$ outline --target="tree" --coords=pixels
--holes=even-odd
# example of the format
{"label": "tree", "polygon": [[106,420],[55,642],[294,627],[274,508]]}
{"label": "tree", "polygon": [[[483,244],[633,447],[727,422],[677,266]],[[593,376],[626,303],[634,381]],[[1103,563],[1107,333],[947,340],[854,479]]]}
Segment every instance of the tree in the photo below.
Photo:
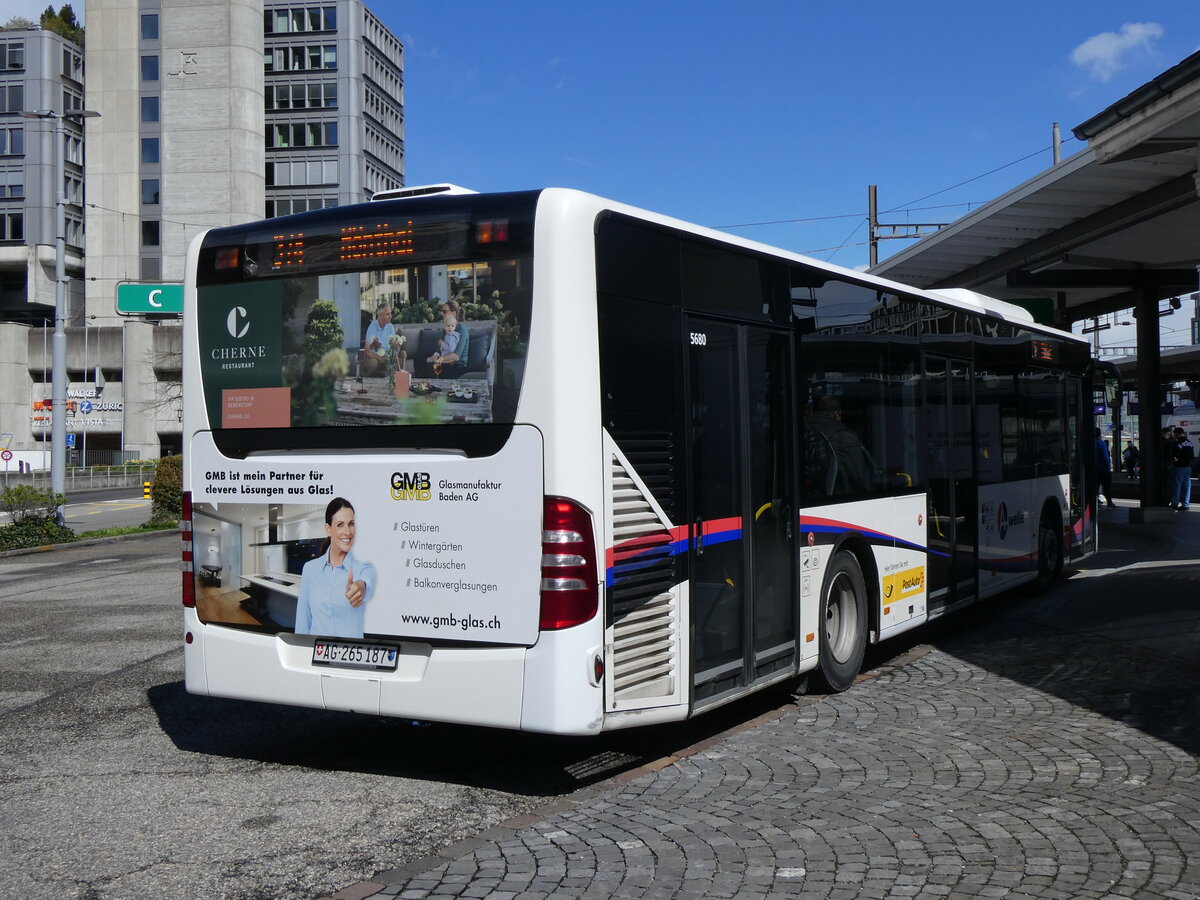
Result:
{"label": "tree", "polygon": [[0,526],[0,551],[41,546],[72,541],[76,537],[72,530],[55,522],[55,511],[66,499],[64,495],[22,484],[6,488],[0,494],[0,508],[11,515],[11,524]]}
{"label": "tree", "polygon": [[304,354],[311,366],[329,351],[343,346],[344,334],[336,304],[329,300],[317,299],[312,305],[304,329]]}
{"label": "tree", "polygon": [[77,19],[72,7],[69,3],[64,5],[56,12],[51,4],[41,15],[40,23],[43,28],[54,32],[82,47],[84,43],[84,29]]}
{"label": "tree", "polygon": [[182,456],[172,455],[161,458],[156,465],[154,480],[151,487],[151,501],[152,505],[151,522],[178,522],[182,513]]}
{"label": "tree", "polygon": [[0,30],[27,30],[37,27],[36,23],[29,19],[22,16],[14,16],[7,21],[3,26],[0,26]]}

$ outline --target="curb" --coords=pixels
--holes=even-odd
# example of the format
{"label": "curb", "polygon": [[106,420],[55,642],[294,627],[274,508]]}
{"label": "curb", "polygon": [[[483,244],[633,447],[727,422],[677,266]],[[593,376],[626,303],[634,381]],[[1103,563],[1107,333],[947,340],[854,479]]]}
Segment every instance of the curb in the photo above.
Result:
{"label": "curb", "polygon": [[79,541],[72,541],[55,544],[42,545],[35,547],[14,549],[0,552],[0,559],[25,555],[48,552],[60,549],[93,546],[101,544],[122,542],[130,540],[142,539],[165,534],[181,534],[181,528],[172,528],[90,539]]}

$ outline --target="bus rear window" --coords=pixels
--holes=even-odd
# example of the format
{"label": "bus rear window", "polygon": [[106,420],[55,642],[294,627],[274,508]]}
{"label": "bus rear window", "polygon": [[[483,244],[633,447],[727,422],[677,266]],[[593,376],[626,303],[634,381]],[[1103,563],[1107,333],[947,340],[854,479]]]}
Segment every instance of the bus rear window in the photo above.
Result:
{"label": "bus rear window", "polygon": [[203,286],[198,289],[198,330],[203,388],[210,426],[215,429],[513,422],[527,347],[532,287],[532,259],[470,260],[440,264],[264,278]]}

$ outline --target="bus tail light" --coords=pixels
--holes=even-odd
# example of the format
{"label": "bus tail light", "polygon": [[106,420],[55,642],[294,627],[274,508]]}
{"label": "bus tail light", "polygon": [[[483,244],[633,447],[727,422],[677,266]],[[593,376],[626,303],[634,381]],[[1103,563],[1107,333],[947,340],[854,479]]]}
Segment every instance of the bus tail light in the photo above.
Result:
{"label": "bus tail light", "polygon": [[191,491],[182,493],[181,508],[182,592],[182,602],[185,607],[195,607],[196,603],[193,557],[192,524],[192,500]]}
{"label": "bus tail light", "polygon": [[539,628],[544,631],[564,629],[588,621],[596,615],[598,603],[597,561],[590,513],[574,502],[560,497],[544,497]]}

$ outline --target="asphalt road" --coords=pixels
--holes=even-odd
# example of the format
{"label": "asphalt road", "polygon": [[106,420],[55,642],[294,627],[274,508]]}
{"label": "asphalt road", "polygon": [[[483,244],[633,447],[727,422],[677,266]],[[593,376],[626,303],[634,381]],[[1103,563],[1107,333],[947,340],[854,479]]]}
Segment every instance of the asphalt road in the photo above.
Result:
{"label": "asphalt road", "polygon": [[188,696],[182,686],[179,537],[172,534],[0,559],[0,809],[0,898],[104,900],[182,898],[311,899],[431,852],[613,773],[652,760],[788,700],[786,692],[772,692],[705,717],[687,728],[654,729],[588,741],[436,725]]}
{"label": "asphalt road", "polygon": [[[872,740],[896,756],[888,764],[904,768],[924,757],[904,755],[903,717],[886,715],[861,684],[841,696],[794,699],[785,689],[764,693],[686,724],[585,739],[562,739],[193,697],[181,685],[178,535],[166,534],[0,559],[0,898],[99,900],[194,898],[221,900],[309,900],[397,869],[531,811],[540,822],[547,804],[617,773],[668,757],[683,761],[699,742],[786,707],[823,721],[868,702]],[[1066,583],[1042,598],[999,599],[912,633],[869,653],[864,679],[920,680],[920,665],[905,661],[908,652],[945,645],[955,660],[999,671],[1047,697],[1057,695],[1094,725],[1096,714],[1134,725],[1156,749],[1190,762],[1197,746],[1195,674],[1200,647],[1195,587],[1200,558],[1200,513],[1189,513],[1169,531],[1123,528],[1104,539],[1105,550]],[[999,739],[980,730],[989,719],[972,716],[973,688],[952,702],[939,679],[959,677],[935,671],[928,696],[945,700],[959,741],[992,747]],[[684,780],[697,822],[724,821],[714,813],[742,783],[707,782],[656,763],[645,770]],[[811,759],[822,757],[822,740],[855,743],[859,724],[812,736]],[[1064,720],[1063,732],[1043,735],[1071,759],[1078,726]],[[1147,769],[1146,790],[1172,791],[1171,775]],[[1003,726],[1021,734],[1046,726],[1019,717]],[[999,664],[989,654],[994,643],[1010,648]],[[807,732],[786,736],[790,747],[804,740]],[[684,813],[674,807],[662,813],[673,821]],[[768,728],[746,731],[752,744]]]}

